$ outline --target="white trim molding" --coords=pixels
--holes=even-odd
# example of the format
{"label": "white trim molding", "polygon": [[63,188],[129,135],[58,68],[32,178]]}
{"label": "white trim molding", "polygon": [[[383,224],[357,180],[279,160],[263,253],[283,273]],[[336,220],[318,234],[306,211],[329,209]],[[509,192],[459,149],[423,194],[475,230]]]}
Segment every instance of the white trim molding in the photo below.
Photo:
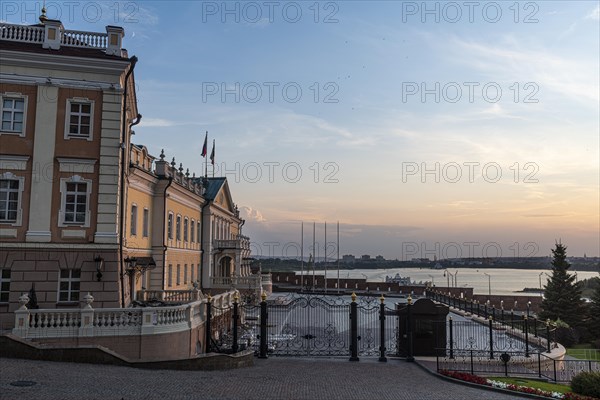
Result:
{"label": "white trim molding", "polygon": [[4,155],[0,154],[0,169],[17,170],[27,170],[27,162],[30,158],[29,156],[11,155]]}
{"label": "white trim molding", "polygon": [[[78,175],[67,178],[61,178],[60,181],[61,203],[58,215],[58,227],[68,227],[73,226],[90,227],[91,213],[90,209],[92,186],[92,179],[85,179]],[[67,187],[67,183],[86,183],[86,210],[84,224],[73,222],[69,223],[65,223],[64,219],[65,217],[66,201]]]}
{"label": "white trim molding", "polygon": [[84,159],[70,158],[56,157],[59,164],[59,172],[76,173],[95,173],[95,167],[96,159]]}
{"label": "white trim molding", "polygon": [[26,137],[27,104],[28,106],[28,96],[18,93],[9,92],[0,93],[0,116],[3,116],[4,106],[4,99],[6,98],[16,100],[23,100],[23,110],[21,111],[22,115],[22,121],[20,121],[22,125],[20,131],[8,130],[3,130],[1,122],[0,120],[0,135],[12,135],[22,137]]}
{"label": "white trim molding", "polygon": [[25,176],[18,176],[9,171],[6,172],[0,175],[0,179],[7,180],[15,180],[19,182],[18,194],[17,213],[16,220],[14,221],[6,220],[8,221],[0,221],[0,224],[4,224],[14,226],[21,226],[22,224],[23,204],[22,206],[23,197],[23,193],[25,185]]}

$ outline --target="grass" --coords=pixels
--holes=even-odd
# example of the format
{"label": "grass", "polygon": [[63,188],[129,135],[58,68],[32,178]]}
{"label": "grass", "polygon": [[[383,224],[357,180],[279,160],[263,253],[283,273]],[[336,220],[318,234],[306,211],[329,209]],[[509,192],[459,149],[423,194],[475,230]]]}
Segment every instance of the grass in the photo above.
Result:
{"label": "grass", "polygon": [[593,360],[600,361],[600,351],[593,348],[591,344],[585,343],[583,344],[578,344],[571,347],[567,349],[567,355],[580,359]]}
{"label": "grass", "polygon": [[525,379],[526,378],[518,378],[496,377],[489,378],[489,379],[515,385],[529,387],[539,389],[550,392],[558,392],[563,394],[571,391],[570,386],[566,385],[550,383],[542,381]]}

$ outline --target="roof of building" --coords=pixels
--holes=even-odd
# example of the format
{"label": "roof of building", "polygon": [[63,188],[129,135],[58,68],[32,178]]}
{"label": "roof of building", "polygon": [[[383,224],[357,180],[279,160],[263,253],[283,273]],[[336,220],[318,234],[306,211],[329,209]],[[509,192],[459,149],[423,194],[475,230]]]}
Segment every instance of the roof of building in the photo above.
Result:
{"label": "roof of building", "polygon": [[207,178],[206,190],[204,194],[205,199],[210,200],[214,200],[222,187],[226,181],[226,177],[219,177],[215,178]]}
{"label": "roof of building", "polygon": [[115,60],[127,60],[127,57],[123,57],[106,54],[104,49],[95,48],[73,47],[61,46],[61,48],[57,50],[49,49],[44,49],[40,43],[31,43],[2,40],[0,38],[0,49],[3,50],[19,51],[44,54],[69,56],[78,57],[97,58]]}

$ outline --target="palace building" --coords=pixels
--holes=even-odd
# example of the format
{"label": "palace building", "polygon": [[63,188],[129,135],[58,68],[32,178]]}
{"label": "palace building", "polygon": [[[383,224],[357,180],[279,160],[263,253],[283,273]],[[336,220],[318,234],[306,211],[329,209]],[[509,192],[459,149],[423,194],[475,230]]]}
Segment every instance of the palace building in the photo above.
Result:
{"label": "palace building", "polygon": [[[0,24],[0,116],[0,328],[11,329],[27,337],[27,326],[16,326],[15,317],[19,310],[59,310],[66,313],[91,304],[95,310],[129,309],[146,301],[178,299],[189,303],[204,298],[202,292],[231,297],[232,290],[260,293],[268,277],[251,274],[249,238],[241,234],[244,223],[233,200],[226,178],[195,177],[173,160],[167,162],[165,154],[151,155],[145,146],[131,143],[133,128],[142,118],[137,107],[134,70],[137,60],[122,47],[123,28],[108,25],[103,33],[66,30],[61,21],[47,19],[43,13],[37,25]],[[187,325],[187,330],[202,323],[197,319]],[[84,322],[77,322],[82,336]]]}

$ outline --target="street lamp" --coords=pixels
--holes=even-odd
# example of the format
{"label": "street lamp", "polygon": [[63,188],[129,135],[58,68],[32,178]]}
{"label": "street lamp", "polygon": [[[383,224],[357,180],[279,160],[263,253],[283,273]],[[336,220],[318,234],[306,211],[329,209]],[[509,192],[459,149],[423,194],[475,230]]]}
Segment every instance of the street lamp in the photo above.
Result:
{"label": "street lamp", "polygon": [[487,273],[484,272],[484,276],[485,274],[488,278],[488,296],[491,297],[491,275]]}
{"label": "street lamp", "polygon": [[432,275],[428,275],[431,279],[431,285],[432,287],[436,286],[434,284],[434,276]]}

